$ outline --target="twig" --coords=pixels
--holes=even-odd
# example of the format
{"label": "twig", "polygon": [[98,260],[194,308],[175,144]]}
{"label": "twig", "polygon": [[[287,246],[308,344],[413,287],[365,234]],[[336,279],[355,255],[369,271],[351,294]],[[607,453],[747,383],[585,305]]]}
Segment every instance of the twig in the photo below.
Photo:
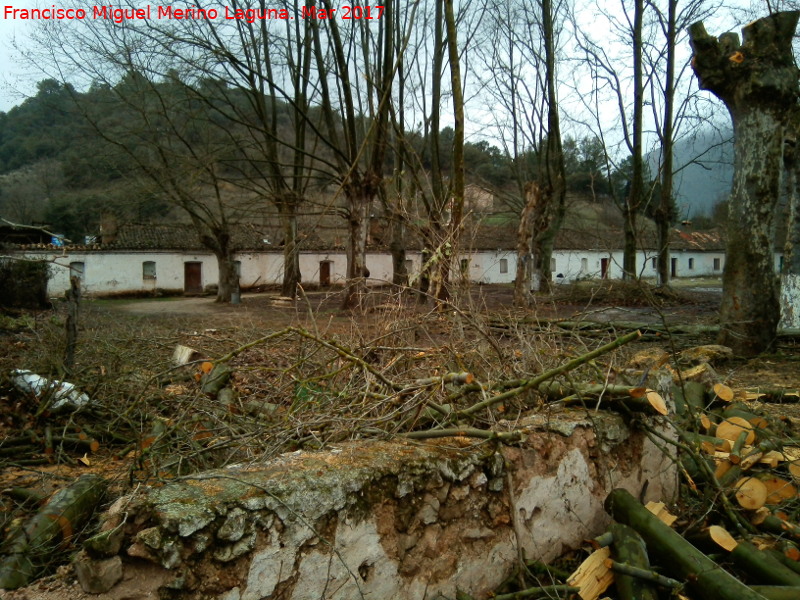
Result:
{"label": "twig", "polygon": [[520,385],[506,392],[490,398],[458,412],[458,416],[470,416],[484,409],[504,401],[529,389],[538,387],[542,383],[557,376],[568,372],[595,358],[611,351],[640,337],[640,333],[636,331],[625,335],[609,343],[546,372],[534,378],[522,381]]}

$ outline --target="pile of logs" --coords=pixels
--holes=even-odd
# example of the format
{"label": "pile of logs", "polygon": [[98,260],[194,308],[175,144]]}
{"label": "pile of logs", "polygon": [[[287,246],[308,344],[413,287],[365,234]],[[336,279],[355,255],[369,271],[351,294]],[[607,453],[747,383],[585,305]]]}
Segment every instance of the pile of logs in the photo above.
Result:
{"label": "pile of logs", "polygon": [[[595,551],[566,579],[565,590],[574,591],[581,600],[597,600],[614,583],[620,600],[657,599],[662,591],[675,597],[711,600],[795,600],[800,598],[800,524],[796,521],[800,500],[797,485],[800,480],[800,441],[793,438],[785,422],[762,414],[755,402],[762,394],[734,390],[723,384],[708,385],[697,382],[678,382],[673,389],[677,413],[670,417],[675,423],[687,492],[682,499],[681,519],[669,514],[663,503],[644,506],[625,490],[616,489],[606,498],[606,509],[615,521],[606,533],[591,541]],[[497,597],[537,597],[523,592],[501,595]]]}

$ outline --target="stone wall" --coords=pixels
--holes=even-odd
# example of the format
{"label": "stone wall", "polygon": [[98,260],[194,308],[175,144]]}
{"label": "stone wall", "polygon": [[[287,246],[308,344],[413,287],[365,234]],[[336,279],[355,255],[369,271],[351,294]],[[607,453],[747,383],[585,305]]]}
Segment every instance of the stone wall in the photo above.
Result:
{"label": "stone wall", "polygon": [[527,430],[525,441],[511,447],[464,438],[446,438],[435,442],[387,441],[344,443],[323,452],[295,452],[261,464],[242,465],[181,479],[133,498],[123,498],[107,513],[105,529],[117,527],[125,515],[121,555],[127,568],[135,568],[134,559],[150,560],[169,570],[171,581],[165,586],[171,596],[188,599],[255,600],[270,598],[313,599],[399,599],[454,598],[458,589],[483,599],[512,571],[520,546],[527,559],[550,560],[602,531],[609,521],[601,505],[610,489],[623,486],[637,496],[645,489],[645,499],[671,501],[677,489],[674,462],[663,456],[642,431],[631,431],[618,415],[568,411],[558,416],[536,415],[515,426]]}

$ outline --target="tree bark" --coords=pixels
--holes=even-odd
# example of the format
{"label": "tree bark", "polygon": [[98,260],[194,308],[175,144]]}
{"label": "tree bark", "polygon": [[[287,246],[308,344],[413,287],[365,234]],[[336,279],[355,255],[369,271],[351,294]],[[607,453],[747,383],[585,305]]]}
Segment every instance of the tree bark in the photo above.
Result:
{"label": "tree bark", "polygon": [[658,246],[657,267],[658,284],[662,286],[668,286],[670,279],[670,254],[669,243],[670,221],[673,206],[674,134],[675,74],[677,30],[677,8],[678,0],[668,0],[668,11],[666,33],[667,40],[666,75],[664,91],[664,107],[660,173],[661,188],[658,208],[655,212],[655,220],[657,228],[657,242]]}
{"label": "tree bark", "polygon": [[721,326],[719,343],[732,347],[737,354],[751,356],[773,348],[780,314],[777,280],[774,265],[774,216],[781,191],[784,135],[789,112],[798,100],[798,78],[791,45],[800,12],[778,12],[753,22],[743,28],[743,44],[735,33],[727,33],[717,38],[707,34],[701,22],[689,27],[690,40],[694,53],[692,63],[701,88],[710,91],[723,101],[730,112],[734,129],[734,182],[729,204],[726,265],[723,277],[723,298],[720,311]]}
{"label": "tree bark", "polygon": [[525,187],[525,198],[526,202],[520,216],[520,221],[517,234],[517,260],[514,293],[514,305],[518,307],[527,307],[530,302],[532,267],[532,221],[539,199],[538,186],[534,183],[528,183]]}
{"label": "tree bark", "polygon": [[347,310],[358,308],[361,304],[366,293],[366,279],[369,275],[366,266],[366,245],[369,226],[370,209],[372,198],[372,194],[362,186],[354,183],[347,188],[348,206],[348,219],[349,233],[347,251],[348,266],[346,288],[342,308]]}
{"label": "tree bark", "polygon": [[216,302],[231,302],[232,295],[239,292],[239,279],[235,263],[233,251],[228,250],[227,252],[223,251],[216,253],[216,257],[218,262],[218,288]]}
{"label": "tree bark", "polygon": [[643,74],[643,46],[642,35],[644,12],[644,0],[635,0],[633,22],[633,82],[634,88],[631,150],[632,158],[632,177],[623,209],[624,227],[623,265],[623,279],[635,279],[637,275],[637,267],[636,263],[637,245],[636,219],[638,211],[642,205],[644,194],[644,162],[642,152],[644,97]]}
{"label": "tree bark", "polygon": [[787,234],[784,249],[784,262],[781,274],[780,299],[780,328],[800,328],[800,192],[798,174],[800,167],[800,161],[797,154],[800,150],[797,146],[800,129],[800,111],[794,109],[791,116],[789,133],[784,148],[784,154],[788,208]]}
{"label": "tree bark", "polygon": [[64,368],[66,373],[71,373],[74,366],[75,352],[77,347],[78,329],[78,320],[79,306],[81,295],[80,278],[76,276],[70,276],[70,288],[67,293],[68,307],[68,312],[65,325],[66,333],[66,344],[64,360]]}
{"label": "tree bark", "polygon": [[292,199],[286,199],[278,204],[283,226],[284,237],[283,256],[284,270],[281,291],[283,297],[295,298],[297,294],[297,287],[301,280],[297,231],[297,203]]}
{"label": "tree bark", "polygon": [[[650,563],[645,543],[639,534],[630,527],[617,523],[613,523],[610,528],[613,537],[612,554],[617,562],[644,569],[650,569]],[[657,600],[658,595],[654,587],[651,583],[635,577],[621,573],[617,573],[615,579],[617,591],[622,600]]]}

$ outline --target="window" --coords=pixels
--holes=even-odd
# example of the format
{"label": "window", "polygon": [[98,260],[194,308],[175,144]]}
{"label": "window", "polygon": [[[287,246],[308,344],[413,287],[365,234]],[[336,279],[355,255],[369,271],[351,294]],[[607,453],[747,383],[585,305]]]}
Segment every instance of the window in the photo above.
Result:
{"label": "window", "polygon": [[689,258],[688,261],[688,269],[690,269],[690,270],[694,269],[694,258]]}
{"label": "window", "polygon": [[241,261],[237,260],[235,261],[234,262],[234,270],[237,276],[237,277],[241,277]]}
{"label": "window", "polygon": [[581,272],[585,272],[588,271],[588,259],[586,258],[581,258]]}
{"label": "window", "polygon": [[142,264],[142,276],[143,280],[156,280],[156,263],[153,261],[144,261]]}
{"label": "window", "polygon": [[85,268],[85,264],[82,262],[71,262],[69,266],[70,270],[70,277],[78,277],[82,282],[84,278]]}
{"label": "window", "polygon": [[499,263],[500,273],[503,274],[508,273],[508,260],[504,258],[500,259]]}
{"label": "window", "polygon": [[412,273],[414,265],[413,260],[409,259],[405,259],[405,268],[406,274],[408,274]]}
{"label": "window", "polygon": [[461,272],[463,273],[467,273],[469,266],[469,259],[464,258],[460,260],[460,264]]}
{"label": "window", "polygon": [[721,268],[721,259],[719,258],[714,258],[713,261],[713,270],[718,272]]}
{"label": "window", "polygon": [[651,259],[651,267],[652,269],[656,269],[657,267],[657,260],[655,257]]}

